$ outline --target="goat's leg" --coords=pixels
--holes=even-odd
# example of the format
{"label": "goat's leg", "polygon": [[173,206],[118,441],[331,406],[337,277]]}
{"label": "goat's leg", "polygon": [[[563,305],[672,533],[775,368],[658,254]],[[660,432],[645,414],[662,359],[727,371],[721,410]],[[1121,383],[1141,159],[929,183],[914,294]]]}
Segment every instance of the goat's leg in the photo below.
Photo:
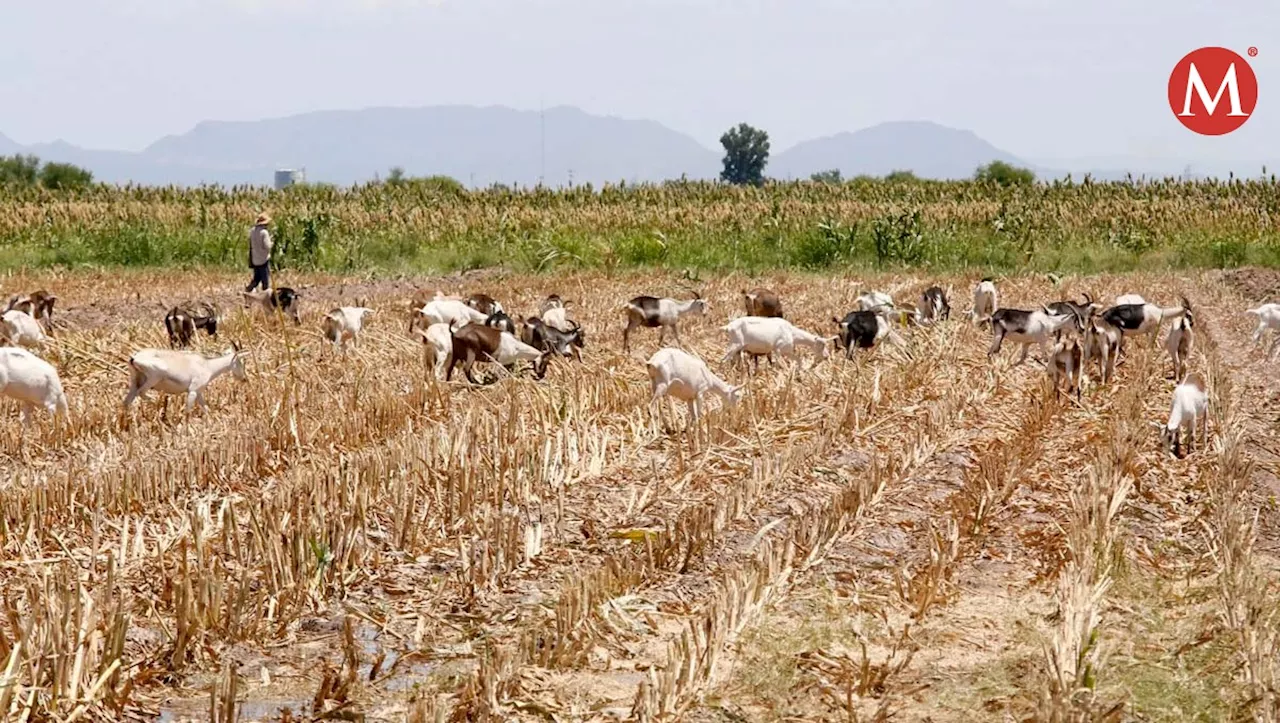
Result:
{"label": "goat's leg", "polygon": [[1015,367],[1024,363],[1028,357],[1030,345],[1029,343],[1024,343],[1019,357],[1014,365]]}
{"label": "goat's leg", "polygon": [[31,421],[33,409],[32,405],[29,403],[23,403],[21,407],[21,420],[24,428],[31,426]]}
{"label": "goat's leg", "polygon": [[624,353],[629,353],[629,337],[635,325],[629,318],[627,326],[624,328],[623,337],[623,349]]}
{"label": "goat's leg", "polygon": [[1003,327],[997,327],[993,335],[993,341],[988,350],[988,356],[989,358],[999,353],[1002,347],[1004,336],[1004,332]]}
{"label": "goat's leg", "polygon": [[191,390],[186,394],[185,411],[189,416],[197,400],[199,393],[197,390]]}
{"label": "goat's leg", "polygon": [[1268,350],[1267,355],[1268,360],[1274,359],[1278,347],[1280,347],[1280,332],[1278,332],[1273,334],[1273,339],[1271,345]]}
{"label": "goat's leg", "polygon": [[1259,344],[1262,335],[1266,327],[1265,323],[1260,321],[1252,336],[1252,343],[1255,347]]}
{"label": "goat's leg", "polygon": [[152,381],[148,379],[139,380],[135,374],[132,381],[131,387],[124,401],[124,406],[127,408],[139,397],[143,395],[152,388],[153,388],[158,381]]}
{"label": "goat's leg", "polygon": [[677,348],[683,349],[683,346],[679,336],[678,329],[678,324],[672,324],[671,327],[672,332]]}

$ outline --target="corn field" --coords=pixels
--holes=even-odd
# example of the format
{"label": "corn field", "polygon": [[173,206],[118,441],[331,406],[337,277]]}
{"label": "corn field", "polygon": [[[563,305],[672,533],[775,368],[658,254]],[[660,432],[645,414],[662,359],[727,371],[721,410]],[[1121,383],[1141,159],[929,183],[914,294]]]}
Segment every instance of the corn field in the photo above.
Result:
{"label": "corn field", "polygon": [[558,190],[497,188],[473,191],[433,183],[375,184],[344,189],[316,186],[267,191],[250,188],[97,188],[80,192],[5,190],[0,197],[0,268],[146,267],[243,268],[247,229],[260,210],[274,215],[280,266],[303,271],[440,273],[501,265],[516,271],[610,270],[652,267],[758,271],[780,268],[804,270],[923,267],[960,272],[968,268],[1081,272],[1280,265],[1277,225],[1278,187],[1272,180],[1087,182],[1005,188],[968,182],[858,180],[836,185],[809,182],[775,183],[759,189],[698,182]]}
{"label": "corn field", "polygon": [[[1210,444],[1176,460],[1158,444],[1174,383],[1163,349],[1132,341],[1112,383],[1088,385],[1081,400],[1055,394],[1038,362],[1013,366],[1014,344],[989,362],[990,333],[963,318],[977,274],[776,272],[768,275],[573,271],[554,276],[496,272],[384,281],[289,270],[281,278],[303,292],[302,325],[250,314],[238,304],[243,277],[215,270],[24,272],[4,279],[4,294],[47,288],[59,296],[54,335],[41,355],[58,369],[71,404],[69,419],[41,417],[24,431],[15,403],[0,400],[0,717],[9,720],[420,721],[929,720],[1276,720],[1276,564],[1280,521],[1274,502],[1279,382],[1249,338],[1253,319],[1242,312],[1259,301],[1219,271],[1000,278],[1001,306],[1027,308],[1087,291],[1100,300],[1131,292],[1168,303],[1183,293],[1196,305],[1196,341],[1189,368],[1206,376],[1211,398]],[[532,314],[547,293],[561,294],[587,333],[583,361],[554,359],[544,380],[492,366],[481,386],[435,380],[408,328],[410,299],[417,290],[493,294],[513,314]],[[818,361],[808,354],[748,373],[720,363],[726,321],[742,314],[740,290],[762,284],[777,290],[793,323],[826,336],[866,288],[909,302],[934,281],[952,288],[953,317],[937,327],[902,329],[905,342]],[[174,302],[209,298],[223,311],[217,339],[198,332],[195,347],[212,354],[236,342],[249,351],[248,380],[218,378],[206,391],[210,408],[185,415],[180,399],[149,396],[125,411],[128,356],[141,347],[168,347],[162,316]],[[622,305],[637,293],[686,297],[694,289],[711,303],[706,317],[681,320],[683,344],[747,394],[692,421],[681,404],[653,405],[643,362],[657,349],[657,330],[637,329],[629,356],[621,353]],[[139,206],[89,198],[51,203],[54,225],[111,223],[95,215],[113,207],[124,223],[191,224],[192,196],[136,191]],[[319,334],[322,313],[359,298],[378,311],[356,347],[335,353]],[[639,209],[583,197],[574,213],[693,220],[658,202],[686,191],[659,189]],[[496,195],[420,209],[429,217],[499,214]],[[1244,223],[1243,186],[1220,187],[1218,223]],[[224,194],[218,223],[231,226],[261,198]],[[768,204],[768,194],[702,190],[729,208]],[[527,224],[547,213],[530,194],[512,212]],[[838,193],[807,188],[792,203],[835,203]],[[929,213],[977,213],[949,198]],[[1141,199],[1114,195],[1100,204],[1130,208]],[[1211,205],[1212,187],[1194,187],[1198,202]]]}

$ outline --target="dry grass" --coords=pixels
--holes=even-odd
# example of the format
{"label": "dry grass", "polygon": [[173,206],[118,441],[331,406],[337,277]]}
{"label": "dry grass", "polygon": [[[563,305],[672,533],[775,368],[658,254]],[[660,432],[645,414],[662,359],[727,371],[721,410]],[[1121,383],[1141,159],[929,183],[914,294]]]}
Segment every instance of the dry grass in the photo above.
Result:
{"label": "dry grass", "polygon": [[[1163,356],[1135,344],[1112,387],[1089,389],[1082,404],[1056,398],[1036,362],[1011,368],[1012,349],[992,364],[985,357],[987,334],[957,319],[937,329],[910,331],[905,349],[883,348],[854,358],[722,373],[750,387],[742,404],[690,424],[681,408],[662,417],[649,408],[642,360],[656,348],[656,333],[645,329],[622,355],[620,302],[638,293],[679,294],[690,282],[656,276],[458,277],[437,284],[446,291],[489,291],[512,310],[531,311],[546,292],[573,298],[588,339],[584,364],[553,362],[546,381],[490,370],[494,384],[438,383],[426,376],[419,346],[404,333],[413,284],[300,276],[307,293],[302,327],[251,317],[234,307],[236,279],[208,274],[105,274],[14,280],[14,287],[56,286],[62,322],[47,357],[60,369],[71,403],[70,423],[42,421],[25,437],[12,404],[0,405],[0,587],[0,710],[30,720],[151,719],[158,711],[210,720],[357,718],[370,720],[669,719],[721,715],[871,720],[928,714],[941,721],[1023,716],[1048,720],[1171,719],[1174,703],[1191,717],[1229,710],[1274,719],[1274,582],[1253,521],[1260,497],[1253,438],[1270,439],[1259,381],[1248,377],[1242,299],[1209,277],[1144,276],[1067,279],[1059,290],[1039,277],[1006,279],[1001,297],[1024,307],[1089,289],[1097,296],[1135,290],[1163,299],[1187,291],[1203,329],[1192,366],[1206,371],[1216,398],[1211,448],[1179,461],[1161,455],[1150,422],[1163,419],[1172,385]],[[168,345],[160,318],[173,300],[213,295],[228,314],[217,342],[197,336],[207,352],[236,340],[251,351],[249,382],[215,381],[206,414],[146,400],[124,413],[125,359],[136,347]],[[797,324],[825,333],[867,282],[907,300],[934,279],[921,275],[858,280],[783,274],[770,279]],[[720,371],[723,319],[741,313],[737,291],[753,279],[726,277],[698,283],[712,315],[683,325],[681,338]],[[335,357],[319,338],[319,313],[360,296],[381,311],[357,350]],[[1202,705],[1163,692],[1203,683]],[[973,278],[946,278],[963,291]]]}

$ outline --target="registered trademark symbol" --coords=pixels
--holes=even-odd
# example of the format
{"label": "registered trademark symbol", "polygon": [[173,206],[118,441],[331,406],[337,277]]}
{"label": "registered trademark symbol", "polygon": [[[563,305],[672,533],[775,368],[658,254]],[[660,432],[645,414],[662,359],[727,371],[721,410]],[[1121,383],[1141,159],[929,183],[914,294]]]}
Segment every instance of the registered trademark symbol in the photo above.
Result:
{"label": "registered trademark symbol", "polygon": [[1247,50],[1248,55],[1251,57],[1256,57],[1258,54],[1258,48],[1254,46],[1250,46]]}

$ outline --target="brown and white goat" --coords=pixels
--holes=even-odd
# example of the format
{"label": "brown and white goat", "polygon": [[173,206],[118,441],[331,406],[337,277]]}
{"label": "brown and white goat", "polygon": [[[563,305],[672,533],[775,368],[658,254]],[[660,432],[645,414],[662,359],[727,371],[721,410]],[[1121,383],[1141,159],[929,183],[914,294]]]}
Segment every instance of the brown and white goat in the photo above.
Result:
{"label": "brown and white goat", "polygon": [[642,295],[632,298],[625,306],[627,325],[623,333],[623,352],[629,352],[629,337],[633,327],[659,328],[659,346],[663,342],[667,328],[673,332],[677,346],[681,345],[678,332],[678,320],[687,315],[704,315],[710,306],[694,291],[694,299],[686,301]]}
{"label": "brown and white goat", "polygon": [[17,310],[22,311],[38,321],[43,327],[46,333],[52,333],[52,317],[55,304],[57,300],[57,296],[42,288],[30,294],[18,294],[11,296],[5,310]]}
{"label": "brown and white goat", "polygon": [[196,303],[188,301],[172,307],[163,319],[169,338],[171,348],[188,347],[197,329],[204,329],[209,337],[217,336],[218,314],[213,305],[207,302]]}
{"label": "brown and white goat", "polygon": [[450,381],[455,365],[462,362],[464,374],[473,385],[477,383],[472,373],[473,364],[478,361],[494,362],[503,366],[510,372],[514,372],[514,365],[521,360],[534,361],[535,377],[541,379],[545,375],[547,363],[547,353],[525,344],[511,334],[483,324],[469,323],[452,332],[452,350],[445,378]]}
{"label": "brown and white goat", "polygon": [[744,308],[747,316],[762,317],[771,317],[782,318],[783,316],[780,298],[774,291],[763,287],[758,287],[740,292],[744,298]]}

